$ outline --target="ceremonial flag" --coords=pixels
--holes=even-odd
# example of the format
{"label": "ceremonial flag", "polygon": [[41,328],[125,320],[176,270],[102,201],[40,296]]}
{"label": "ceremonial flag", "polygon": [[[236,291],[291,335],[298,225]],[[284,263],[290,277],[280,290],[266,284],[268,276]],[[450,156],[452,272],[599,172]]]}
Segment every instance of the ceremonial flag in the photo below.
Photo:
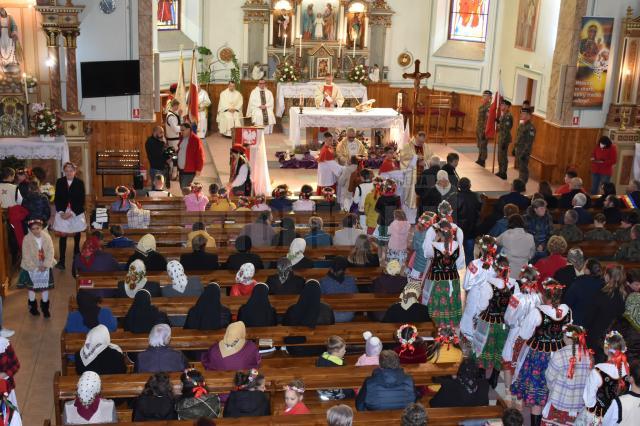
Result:
{"label": "ceremonial flag", "polygon": [[503,90],[501,78],[501,71],[499,74],[499,84],[498,89],[494,95],[494,99],[491,105],[489,110],[485,128],[485,134],[486,138],[491,138],[495,137],[497,120],[500,114],[499,106],[502,99]]}
{"label": "ceremonial flag", "polygon": [[199,92],[197,71],[196,62],[196,51],[194,48],[193,51],[191,65],[191,73],[189,90],[188,105],[188,113],[189,119],[191,123],[198,123],[199,107]]}
{"label": "ceremonial flag", "polygon": [[175,99],[180,102],[180,109],[183,115],[187,112],[186,105],[186,92],[184,78],[184,65],[183,61],[182,50],[180,51],[179,66],[179,74],[178,78],[176,91],[175,95]]}
{"label": "ceremonial flag", "polygon": [[409,120],[407,120],[405,126],[405,128],[398,143],[398,151],[400,152],[407,144],[408,146],[411,137],[410,130]]}

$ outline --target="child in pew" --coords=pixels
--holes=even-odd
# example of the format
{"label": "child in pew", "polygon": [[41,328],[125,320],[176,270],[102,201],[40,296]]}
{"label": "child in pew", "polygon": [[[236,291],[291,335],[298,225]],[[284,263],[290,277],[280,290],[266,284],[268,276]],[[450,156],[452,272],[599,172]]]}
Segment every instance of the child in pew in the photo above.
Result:
{"label": "child in pew", "polygon": [[285,386],[284,387],[284,391],[285,409],[283,413],[285,415],[289,415],[310,414],[310,410],[306,406],[303,401],[303,396],[305,389],[303,380],[295,379]]}
{"label": "child in pew", "polygon": [[230,201],[228,191],[224,188],[220,188],[215,184],[211,184],[209,188],[211,202],[209,210],[212,211],[232,211],[236,209],[236,205]]}
{"label": "child in pew", "polygon": [[365,353],[359,357],[355,365],[358,366],[379,365],[379,356],[383,348],[382,343],[378,337],[373,335],[370,331],[366,331],[362,334],[366,342],[365,349]]}
{"label": "child in pew", "polygon": [[198,212],[205,211],[206,207],[209,202],[208,197],[202,193],[203,187],[201,183],[197,182],[193,182],[190,187],[190,193],[184,197],[184,201],[185,207],[187,212]]}
{"label": "child in pew", "polygon": [[266,203],[266,197],[262,194],[254,196],[253,204],[251,208],[252,211],[268,211],[270,210],[270,206]]}
{"label": "child in pew", "polygon": [[224,409],[223,417],[232,417],[230,418],[244,417],[267,416],[271,414],[270,401],[267,392],[266,394],[265,377],[255,369],[251,369],[247,373],[241,372],[237,372],[234,379],[237,390],[231,392],[226,402]]}
{"label": "child in pew", "polygon": [[135,201],[131,201],[135,199],[135,190],[131,190],[124,185],[120,185],[115,189],[116,195],[120,198],[113,202],[110,207],[110,212],[127,212]]}
{"label": "child in pew", "polygon": [[237,198],[237,207],[235,211],[251,211],[250,207],[251,203],[249,198],[245,196],[241,196]]}
{"label": "child in pew", "polygon": [[124,232],[121,225],[116,224],[110,227],[110,232],[112,236],[112,240],[106,244],[106,248],[130,248],[135,247],[136,243],[132,240],[124,236]]}
{"label": "child in pew", "polygon": [[176,409],[179,420],[193,420],[203,417],[213,419],[220,416],[220,400],[218,396],[209,392],[206,385],[203,375],[198,371],[194,369],[187,369],[181,374],[182,390],[181,395],[176,403]]}
{"label": "child in pew", "polygon": [[[346,342],[339,336],[329,336],[327,343],[327,351],[320,356],[316,362],[316,367],[340,367],[346,365],[344,359],[346,352]],[[355,392],[351,389],[323,389],[317,391],[321,400],[325,401],[332,400],[341,400],[347,398],[352,398],[355,396]]]}
{"label": "child in pew", "polygon": [[172,385],[166,373],[156,373],[148,379],[140,396],[136,399],[132,416],[132,421],[174,420],[178,418],[175,409],[173,390]]}
{"label": "child in pew", "polygon": [[584,240],[589,241],[609,241],[614,240],[613,234],[604,227],[606,223],[606,219],[605,214],[599,213],[594,216],[594,229],[589,231],[584,234]]}

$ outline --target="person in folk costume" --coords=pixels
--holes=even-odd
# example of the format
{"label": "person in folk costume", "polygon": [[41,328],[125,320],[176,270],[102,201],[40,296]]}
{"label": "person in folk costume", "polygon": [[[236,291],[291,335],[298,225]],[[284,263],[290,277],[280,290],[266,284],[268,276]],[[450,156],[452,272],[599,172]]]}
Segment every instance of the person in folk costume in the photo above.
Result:
{"label": "person in folk costume", "polygon": [[115,190],[116,194],[120,199],[113,202],[110,207],[110,212],[127,212],[131,207],[132,201],[128,199],[132,191],[124,185],[119,185]]}
{"label": "person in folk costume", "polygon": [[348,164],[344,166],[338,180],[336,190],[338,199],[342,209],[342,211],[350,211],[353,200],[353,191],[349,190],[352,175],[358,171],[360,162],[357,156],[352,156]]}
{"label": "person in folk costume", "polygon": [[264,126],[264,134],[271,134],[276,121],[274,113],[274,98],[272,92],[266,88],[266,80],[261,78],[258,82],[258,86],[252,90],[248,102],[246,116],[250,117],[254,126]]}
{"label": "person in folk costume", "polygon": [[536,268],[530,264],[525,266],[521,269],[518,281],[518,291],[512,295],[504,316],[505,322],[509,328],[509,333],[502,352],[502,356],[504,372],[505,392],[508,399],[511,399],[510,387],[519,355],[526,341],[519,336],[521,325],[530,312],[542,303],[539,280],[540,275]]}
{"label": "person in folk costume", "polygon": [[380,188],[381,195],[377,200],[375,206],[375,210],[378,214],[377,226],[375,234],[378,240],[378,255],[380,259],[386,259],[386,253],[390,235],[388,231],[389,225],[393,222],[395,211],[400,208],[400,198],[396,194],[397,184],[391,179],[386,179]]}
{"label": "person in folk costume", "polygon": [[292,207],[294,212],[315,212],[315,202],[310,199],[313,194],[313,188],[309,185],[306,184],[301,187],[299,194],[299,199],[293,203]]}
{"label": "person in folk costume", "polygon": [[28,288],[28,300],[29,312],[35,316],[39,315],[36,298],[36,292],[41,293],[41,297],[40,306],[45,318],[50,318],[49,303],[49,289],[54,288],[53,273],[51,268],[55,265],[54,248],[52,240],[48,232],[44,231],[44,223],[40,220],[36,219],[28,222],[29,232],[25,237],[23,241],[21,265],[21,269],[18,281],[18,287],[24,288]]}
{"label": "person in folk costume", "polygon": [[626,391],[629,386],[626,378],[629,373],[629,365],[625,353],[627,348],[625,340],[620,333],[614,330],[607,334],[604,341],[604,347],[607,357],[607,362],[596,364],[591,370],[587,379],[583,394],[583,398],[585,406],[576,419],[574,426],[596,426],[602,424],[602,420],[613,400]]}
{"label": "person in folk costume", "polygon": [[21,416],[18,410],[16,405],[9,399],[7,392],[2,389],[4,387],[1,383],[5,381],[0,381],[0,391],[2,394],[0,401],[0,424],[7,426],[22,426],[22,421]]}
{"label": "person in folk costume", "polygon": [[230,81],[227,88],[221,92],[218,105],[217,120],[219,130],[221,135],[230,138],[232,133],[233,128],[242,126],[242,112],[243,98],[241,93],[236,90],[236,86],[234,82]]}
{"label": "person in folk costume", "polygon": [[63,166],[64,176],[56,180],[56,186],[54,202],[56,210],[56,215],[52,227],[53,230],[60,234],[59,239],[59,260],[56,266],[59,269],[64,270],[66,257],[67,236],[73,235],[74,241],[74,255],[80,252],[80,244],[81,232],[86,229],[85,206],[85,202],[86,194],[84,182],[76,176],[77,166],[72,163],[68,162]]}
{"label": "person in folk costume", "polygon": [[484,235],[479,241],[480,257],[475,259],[468,264],[463,283],[463,289],[468,292],[474,287],[486,281],[489,277],[493,275],[494,270],[492,268],[496,258],[497,250],[497,245],[496,238],[490,235]]}
{"label": "person in folk costume", "polygon": [[167,100],[165,105],[164,114],[167,115],[171,108],[171,102],[175,99],[175,95],[177,91],[177,83],[172,83],[169,88],[169,95],[167,96]]}
{"label": "person in folk costume", "polygon": [[243,196],[250,196],[252,191],[251,172],[249,164],[243,147],[235,145],[231,149],[231,153],[230,170],[231,172],[228,187],[228,191],[235,196],[245,195]]}
{"label": "person in folk costume", "polygon": [[252,205],[251,208],[252,211],[269,211],[270,209],[269,205],[266,202],[266,198],[264,194],[257,194],[253,199]]}
{"label": "person in folk costume", "polygon": [[205,211],[209,201],[208,197],[202,193],[203,189],[203,185],[198,182],[193,182],[190,187],[190,193],[184,197],[184,202],[186,211],[191,212]]}
{"label": "person in folk costume", "polygon": [[410,277],[419,280],[421,283],[424,278],[425,273],[428,269],[430,259],[426,259],[423,249],[424,242],[427,232],[437,220],[437,214],[434,212],[428,211],[423,213],[417,221],[412,239],[412,244],[413,252],[409,260],[408,265],[410,269]]}
{"label": "person in folk costume", "polygon": [[531,407],[531,426],[540,426],[542,417],[542,409],[547,402],[549,392],[543,372],[547,369],[551,355],[565,346],[563,328],[572,321],[570,308],[566,305],[560,303],[564,287],[553,279],[549,278],[543,282],[542,299],[542,304],[530,311],[521,324],[519,336],[527,341],[519,355],[517,365],[514,376],[515,380],[511,385],[511,392],[518,400],[522,400],[524,404]]}
{"label": "person in folk costume", "polygon": [[543,410],[542,424],[546,426],[566,426],[573,425],[578,414],[584,407],[583,394],[590,372],[593,366],[593,357],[586,344],[586,332],[583,327],[573,324],[567,324],[564,329],[565,347],[553,353],[550,359],[548,367],[544,373],[549,391],[549,398]]}
{"label": "person in folk costume", "polygon": [[325,77],[325,84],[317,87],[315,94],[315,106],[318,108],[323,107],[325,108],[342,107],[345,99],[344,98],[339,87],[333,83],[333,75],[327,74]]}
{"label": "person in folk costume", "polygon": [[425,257],[431,259],[431,263],[427,273],[423,293],[422,303],[427,304],[430,313],[437,326],[446,325],[457,327],[460,323],[462,312],[459,275],[458,270],[464,268],[464,254],[462,245],[456,237],[456,227],[446,219],[440,219],[440,221],[433,225],[427,232],[423,246]]}
{"label": "person in folk costume", "polygon": [[322,190],[327,187],[331,187],[335,192],[338,179],[342,173],[343,166],[338,163],[335,158],[335,150],[337,143],[331,132],[324,132],[324,142],[320,151],[318,159],[318,168],[317,191],[318,195],[322,195]]}
{"label": "person in folk costume", "polygon": [[3,395],[3,399],[10,401],[14,407],[18,406],[15,388],[15,381],[14,377],[17,373],[21,366],[14,349],[9,340],[4,337],[0,337],[0,391]]}

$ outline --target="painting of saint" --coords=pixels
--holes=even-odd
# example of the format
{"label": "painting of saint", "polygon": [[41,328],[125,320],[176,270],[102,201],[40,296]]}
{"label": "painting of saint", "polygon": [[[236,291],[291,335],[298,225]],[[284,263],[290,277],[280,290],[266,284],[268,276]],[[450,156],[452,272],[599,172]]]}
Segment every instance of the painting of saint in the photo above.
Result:
{"label": "painting of saint", "polygon": [[348,44],[350,47],[356,44],[356,46],[362,47],[362,41],[364,18],[362,13],[352,13],[348,18],[348,23],[347,27],[348,31]]}
{"label": "painting of saint", "polygon": [[315,33],[315,23],[316,17],[314,11],[314,4],[309,4],[306,8],[305,12],[303,12],[303,23],[302,27],[303,33],[303,40],[313,40]]}
{"label": "painting of saint", "polygon": [[325,77],[330,74],[331,74],[332,70],[331,69],[331,58],[329,57],[325,57],[321,58],[317,58],[316,74],[316,78],[320,79]]}
{"label": "painting of saint", "polygon": [[525,50],[534,51],[535,49],[535,45],[539,11],[540,0],[519,0],[518,16],[515,47]]}
{"label": "painting of saint", "polygon": [[0,137],[27,137],[28,125],[26,120],[25,107],[24,101],[14,97],[4,97],[0,103]]}
{"label": "painting of saint", "polygon": [[286,11],[278,14],[274,14],[274,29],[273,36],[274,40],[273,44],[280,47],[284,46],[286,40],[287,46],[292,46],[293,41],[292,32],[292,18],[291,14]]}
{"label": "painting of saint", "polygon": [[327,40],[332,41],[337,39],[337,16],[336,12],[338,7],[336,0],[303,0],[302,7],[301,31],[304,40],[311,40],[320,41]]}
{"label": "painting of saint", "polygon": [[180,13],[179,4],[179,0],[158,0],[157,17],[157,25],[158,29],[163,30],[175,30],[179,29],[179,17]]}
{"label": "painting of saint", "polygon": [[323,18],[323,39],[331,41],[336,39],[334,30],[336,17],[331,3],[327,3],[324,12],[322,16]]}

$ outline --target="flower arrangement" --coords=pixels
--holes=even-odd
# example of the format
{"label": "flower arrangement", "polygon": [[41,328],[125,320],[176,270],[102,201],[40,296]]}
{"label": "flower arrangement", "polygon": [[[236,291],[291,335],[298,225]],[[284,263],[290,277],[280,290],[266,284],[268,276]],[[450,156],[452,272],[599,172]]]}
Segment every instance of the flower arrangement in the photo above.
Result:
{"label": "flower arrangement", "polygon": [[31,75],[27,75],[25,79],[27,88],[29,89],[33,89],[38,86],[38,81],[35,77]]}
{"label": "flower arrangement", "polygon": [[33,127],[38,135],[51,136],[62,133],[62,122],[57,112],[48,108],[42,103],[35,103],[32,105],[33,121]]}
{"label": "flower arrangement", "polygon": [[348,80],[352,82],[364,84],[369,84],[369,77],[364,65],[360,64],[352,68],[347,77]]}
{"label": "flower arrangement", "polygon": [[296,82],[300,80],[300,70],[294,65],[284,62],[286,63],[278,65],[276,72],[276,77],[277,81],[282,82]]}

